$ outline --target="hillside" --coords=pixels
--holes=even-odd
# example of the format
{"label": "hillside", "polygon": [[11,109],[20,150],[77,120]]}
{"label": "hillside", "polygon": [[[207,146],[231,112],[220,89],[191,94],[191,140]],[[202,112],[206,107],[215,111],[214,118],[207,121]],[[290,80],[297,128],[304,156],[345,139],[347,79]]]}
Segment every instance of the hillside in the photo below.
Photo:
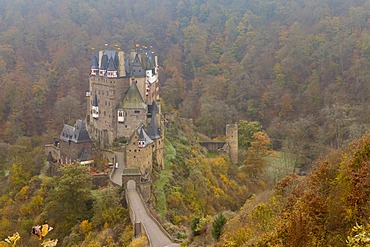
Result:
{"label": "hillside", "polygon": [[369,39],[369,3],[364,0],[353,1],[337,0],[313,1],[300,0],[293,3],[278,0],[250,1],[183,0],[154,1],[148,6],[145,1],[74,1],[17,1],[3,0],[0,12],[0,79],[2,89],[0,93],[0,138],[11,143],[21,136],[57,135],[64,123],[71,123],[85,115],[85,93],[89,71],[89,61],[92,51],[118,44],[131,45],[140,44],[153,47],[159,56],[161,92],[164,103],[164,112],[176,111],[183,117],[192,118],[202,133],[212,137],[223,135],[226,123],[236,122],[241,119],[260,122],[268,132],[275,149],[281,149],[294,154],[304,163],[308,163],[327,150],[340,147],[364,134],[369,124]]}
{"label": "hillside", "polygon": [[[48,222],[54,229],[47,237],[60,239],[58,246],[139,246],[141,240],[131,244],[132,231],[128,211],[121,205],[119,189],[106,188],[94,191],[82,168],[68,167],[62,177],[45,177],[45,162],[44,145],[60,133],[62,127],[86,116],[86,100],[91,54],[102,49],[149,47],[158,55],[161,111],[171,118],[164,129],[166,156],[164,171],[154,171],[154,184],[150,208],[168,231],[186,246],[343,246],[369,238],[369,210],[370,52],[370,0],[298,0],[294,1],[276,0],[105,0],[31,0],[1,0],[0,13],[0,241],[18,231],[21,237],[16,246],[40,246],[40,241],[29,233],[32,226]],[[225,140],[225,125],[239,123],[239,164],[232,164],[227,155],[210,153],[198,144],[200,140]],[[57,214],[61,211],[70,217],[60,219]],[[67,207],[60,207],[64,201],[69,202]],[[359,232],[366,238],[357,240]]]}
{"label": "hillside", "polygon": [[273,193],[257,195],[247,201],[237,214],[231,218],[225,227],[220,241],[216,246],[369,246],[370,224],[369,226],[370,208],[369,194],[370,190],[370,179],[369,175],[370,163],[370,135],[365,135],[364,137],[350,144],[347,148],[332,153],[325,158],[316,162],[312,171],[307,177],[300,177],[294,174],[289,175],[277,184]]}

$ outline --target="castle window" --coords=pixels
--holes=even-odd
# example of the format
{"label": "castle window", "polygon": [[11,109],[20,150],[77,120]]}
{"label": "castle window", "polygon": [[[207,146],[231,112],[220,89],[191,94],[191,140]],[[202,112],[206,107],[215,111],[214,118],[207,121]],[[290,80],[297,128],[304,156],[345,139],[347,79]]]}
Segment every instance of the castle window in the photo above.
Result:
{"label": "castle window", "polygon": [[104,95],[104,91],[102,91],[102,95]]}
{"label": "castle window", "polygon": [[136,156],[133,157],[136,158]]}
{"label": "castle window", "polygon": [[123,111],[118,111],[118,122],[119,122],[123,123],[124,121]]}
{"label": "castle window", "polygon": [[134,113],[140,113],[140,111],[139,110],[135,110]]}
{"label": "castle window", "polygon": [[[138,141],[138,147],[140,148],[141,147],[145,147],[145,141]],[[139,153],[141,151],[139,148]]]}
{"label": "castle window", "polygon": [[138,151],[136,150],[135,148],[134,152]]}

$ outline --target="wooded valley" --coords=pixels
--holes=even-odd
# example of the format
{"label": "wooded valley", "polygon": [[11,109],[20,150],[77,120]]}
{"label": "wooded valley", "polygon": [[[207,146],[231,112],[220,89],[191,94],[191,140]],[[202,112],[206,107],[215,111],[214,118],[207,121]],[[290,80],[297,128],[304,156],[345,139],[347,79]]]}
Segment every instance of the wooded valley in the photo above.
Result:
{"label": "wooded valley", "polygon": [[[64,123],[73,124],[76,119],[84,119],[86,112],[86,93],[92,51],[117,46],[132,49],[138,44],[152,48],[158,54],[162,112],[175,116],[170,128],[165,130],[166,169],[155,173],[154,191],[151,206],[168,231],[187,246],[363,246],[356,237],[360,232],[369,239],[370,201],[370,136],[370,0],[244,0],[62,0],[0,0],[0,241],[18,231],[21,237],[17,246],[40,246],[39,241],[30,234],[32,226],[47,221],[54,229],[48,236],[59,239],[58,246],[139,246],[139,241],[131,243],[132,231],[127,210],[121,206],[118,189],[91,190],[91,183],[80,168],[66,167],[62,177],[46,177],[43,171],[45,162],[43,146],[59,135]],[[230,123],[239,123],[239,164],[232,164],[227,157],[209,153],[196,144],[198,140],[225,139],[225,126]],[[58,208],[58,200],[71,200],[71,208]],[[57,215],[61,212],[70,217],[60,219]],[[72,179],[82,181],[70,187]]]}

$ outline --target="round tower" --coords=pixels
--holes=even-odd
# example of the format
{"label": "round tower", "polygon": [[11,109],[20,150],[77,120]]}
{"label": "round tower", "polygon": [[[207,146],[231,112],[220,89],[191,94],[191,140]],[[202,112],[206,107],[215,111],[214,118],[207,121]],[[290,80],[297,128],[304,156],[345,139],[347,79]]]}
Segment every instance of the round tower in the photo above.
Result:
{"label": "round tower", "polygon": [[236,124],[229,124],[227,125],[226,126],[226,141],[228,145],[228,152],[230,159],[232,163],[237,164],[238,162],[238,125]]}

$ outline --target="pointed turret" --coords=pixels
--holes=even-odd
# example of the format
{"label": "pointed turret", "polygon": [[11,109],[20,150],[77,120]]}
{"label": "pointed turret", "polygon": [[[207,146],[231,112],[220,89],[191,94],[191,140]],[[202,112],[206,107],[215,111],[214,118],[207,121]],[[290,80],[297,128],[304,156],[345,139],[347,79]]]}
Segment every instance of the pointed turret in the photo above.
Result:
{"label": "pointed turret", "polygon": [[105,76],[108,66],[108,56],[104,54],[101,59],[101,62],[99,70],[99,76]]}
{"label": "pointed turret", "polygon": [[99,61],[98,54],[94,54],[96,53],[92,54],[91,69],[91,75],[96,76],[99,70],[98,59]]}
{"label": "pointed turret", "polygon": [[141,125],[138,129],[138,133],[139,137],[138,142],[138,146],[139,148],[143,148],[153,143],[153,141],[148,135],[145,131],[143,127],[143,125]]}
{"label": "pointed turret", "polygon": [[132,84],[126,94],[124,98],[122,103],[121,108],[126,109],[142,109],[146,110],[147,108],[147,106],[142,98],[138,88],[136,84]]}
{"label": "pointed turret", "polygon": [[154,140],[161,138],[161,131],[158,125],[156,114],[153,114],[150,122],[147,129],[147,132],[150,138]]}
{"label": "pointed turret", "polygon": [[92,114],[93,118],[97,119],[99,116],[98,100],[96,92],[95,92],[93,101],[92,106]]}
{"label": "pointed turret", "polygon": [[139,55],[137,52],[136,54],[133,61],[132,65],[130,69],[130,75],[136,77],[144,77],[145,75],[145,71],[140,60]]}
{"label": "pointed turret", "polygon": [[151,105],[148,105],[148,111],[147,118],[151,118],[154,115],[159,113],[159,109],[155,101],[153,101]]}
{"label": "pointed turret", "polygon": [[117,67],[114,59],[113,58],[112,56],[109,60],[107,70],[107,77],[110,78],[117,78]]}

